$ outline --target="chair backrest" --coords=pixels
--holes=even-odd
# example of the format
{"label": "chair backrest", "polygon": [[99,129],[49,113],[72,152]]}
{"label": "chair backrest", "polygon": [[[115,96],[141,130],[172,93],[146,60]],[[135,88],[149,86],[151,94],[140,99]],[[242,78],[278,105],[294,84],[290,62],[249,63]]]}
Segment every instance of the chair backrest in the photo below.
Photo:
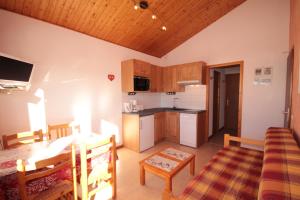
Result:
{"label": "chair backrest", "polygon": [[17,147],[21,145],[28,144],[36,142],[43,141],[43,134],[42,130],[37,130],[39,131],[34,131],[22,132],[10,135],[4,135],[2,136],[3,146],[4,149],[8,149]]}
{"label": "chair backrest", "polygon": [[66,123],[65,124],[49,125],[48,126],[48,137],[50,140],[55,138],[57,139],[59,138],[68,136],[77,131],[78,132],[80,132],[80,126],[78,125],[74,126],[70,124]]}
{"label": "chair backrest", "polygon": [[[71,145],[71,152],[67,153],[60,154],[56,156],[46,159],[35,162],[35,164],[36,170],[32,171],[29,173],[26,172],[26,161],[24,160],[17,160],[17,174],[18,182],[19,186],[20,196],[22,200],[27,200],[28,196],[26,190],[26,183],[32,180],[42,178],[50,175],[60,170],[64,169],[68,166],[72,171],[73,184],[74,192],[74,199],[77,199],[76,180],[77,179],[76,174],[76,162],[75,149],[74,145]],[[44,170],[39,170],[42,169]]]}
{"label": "chair backrest", "polygon": [[[81,200],[87,200],[89,199],[102,189],[101,186],[102,181],[109,182],[111,186],[112,190],[112,198],[116,198],[116,149],[115,136],[114,136],[99,139],[99,140],[87,143],[82,143],[80,146],[80,153],[81,173],[81,177],[80,181],[81,187]],[[101,162],[103,163],[103,156],[107,158],[107,166],[106,171],[109,176],[104,178],[103,173],[103,168],[99,168],[99,165],[102,165]]]}

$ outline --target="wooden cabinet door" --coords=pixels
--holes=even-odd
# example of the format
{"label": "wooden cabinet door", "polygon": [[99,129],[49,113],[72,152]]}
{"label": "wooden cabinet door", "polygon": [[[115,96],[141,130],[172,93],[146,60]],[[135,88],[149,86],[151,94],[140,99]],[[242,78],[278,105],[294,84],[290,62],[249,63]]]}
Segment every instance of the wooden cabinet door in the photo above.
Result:
{"label": "wooden cabinet door", "polygon": [[172,92],[173,88],[173,77],[172,68],[170,67],[165,67],[162,69],[163,79],[163,91],[166,92]]}
{"label": "wooden cabinet door", "polygon": [[160,67],[153,65],[151,67],[151,73],[150,90],[152,92],[162,92],[162,71],[161,67]]}
{"label": "wooden cabinet door", "polygon": [[155,139],[155,143],[157,143],[164,139],[165,127],[165,113],[163,112],[159,112],[161,113],[155,113],[154,118],[154,123]]}
{"label": "wooden cabinet door", "polygon": [[147,77],[150,78],[151,76],[151,64],[143,61],[138,60],[134,60],[134,75],[137,76]]}
{"label": "wooden cabinet door", "polygon": [[121,76],[122,88],[122,92],[133,92],[134,90],[134,61],[132,60],[125,60],[127,61],[122,61],[121,66]]}
{"label": "wooden cabinet door", "polygon": [[175,92],[184,92],[185,88],[184,86],[178,84],[177,81],[178,81],[177,74],[177,67],[171,67],[172,79],[172,91]]}
{"label": "wooden cabinet door", "polygon": [[197,80],[202,80],[202,63],[200,62],[193,62],[195,63],[191,63],[179,65],[175,66],[177,67],[177,80],[180,81]]}
{"label": "wooden cabinet door", "polygon": [[163,92],[163,84],[162,86],[163,82],[162,77],[163,77],[162,73],[162,69],[161,67],[157,67],[156,70],[156,86],[157,92]]}
{"label": "wooden cabinet door", "polygon": [[177,112],[166,112],[166,127],[165,136],[166,140],[168,140],[174,142],[179,143],[179,113]]}

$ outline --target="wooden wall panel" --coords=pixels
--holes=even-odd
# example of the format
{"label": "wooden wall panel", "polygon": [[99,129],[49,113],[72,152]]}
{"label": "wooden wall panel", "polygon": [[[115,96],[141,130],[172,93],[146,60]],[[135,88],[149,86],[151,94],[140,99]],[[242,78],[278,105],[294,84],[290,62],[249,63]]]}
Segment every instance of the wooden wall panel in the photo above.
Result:
{"label": "wooden wall panel", "polygon": [[0,0],[0,8],[38,19],[83,33],[98,38],[154,56],[161,57],[169,52],[200,31],[245,1],[246,0],[188,0],[184,1],[172,0],[148,0],[150,7],[155,13],[166,25],[168,31],[161,31],[162,24],[160,20],[152,20],[150,10],[133,10],[133,0]]}
{"label": "wooden wall panel", "polygon": [[300,144],[300,94],[299,90],[300,84],[299,85],[300,77],[300,71],[299,73],[300,67],[300,20],[299,22],[300,16],[300,0],[291,0],[291,8],[290,41],[290,48],[294,48],[294,64],[293,71],[292,104],[292,119],[291,126],[297,135],[299,144]]}

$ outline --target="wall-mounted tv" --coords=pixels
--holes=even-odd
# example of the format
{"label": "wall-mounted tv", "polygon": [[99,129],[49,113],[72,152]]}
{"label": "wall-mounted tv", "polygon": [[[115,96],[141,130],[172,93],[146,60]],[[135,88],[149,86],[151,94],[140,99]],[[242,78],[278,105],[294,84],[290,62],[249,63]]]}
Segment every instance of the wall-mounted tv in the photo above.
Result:
{"label": "wall-mounted tv", "polygon": [[32,64],[25,62],[2,56],[0,56],[0,85],[17,85],[15,86],[23,85],[27,85],[30,80],[31,75],[33,67],[33,64]]}

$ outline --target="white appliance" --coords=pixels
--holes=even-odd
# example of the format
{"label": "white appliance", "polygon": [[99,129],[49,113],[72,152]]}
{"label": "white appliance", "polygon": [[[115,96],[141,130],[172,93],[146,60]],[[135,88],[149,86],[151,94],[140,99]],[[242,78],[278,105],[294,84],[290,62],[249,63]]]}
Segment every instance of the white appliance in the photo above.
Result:
{"label": "white appliance", "polygon": [[197,114],[194,114],[180,113],[180,144],[192,147],[197,147]]}
{"label": "white appliance", "polygon": [[154,146],[154,115],[150,115],[148,116],[140,117],[140,152],[150,148]]}

